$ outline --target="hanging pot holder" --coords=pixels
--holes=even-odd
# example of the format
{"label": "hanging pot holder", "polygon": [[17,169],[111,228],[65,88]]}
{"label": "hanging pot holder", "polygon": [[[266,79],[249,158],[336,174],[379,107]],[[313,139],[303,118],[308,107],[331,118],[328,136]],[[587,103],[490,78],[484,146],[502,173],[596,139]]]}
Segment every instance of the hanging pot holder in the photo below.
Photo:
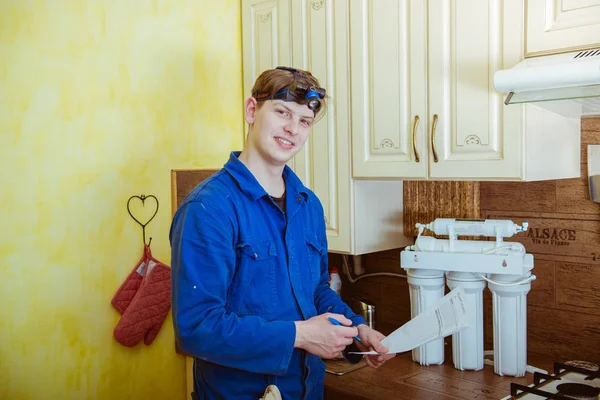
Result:
{"label": "hanging pot holder", "polygon": [[[116,340],[122,345],[130,347],[134,346],[143,340],[147,346],[153,342],[166,318],[171,306],[171,268],[152,257],[150,249],[146,244],[144,251],[144,255],[114,296],[112,303],[123,314],[113,332]],[[130,299],[132,293],[134,293],[133,297]],[[140,276],[141,280],[136,275]]]}

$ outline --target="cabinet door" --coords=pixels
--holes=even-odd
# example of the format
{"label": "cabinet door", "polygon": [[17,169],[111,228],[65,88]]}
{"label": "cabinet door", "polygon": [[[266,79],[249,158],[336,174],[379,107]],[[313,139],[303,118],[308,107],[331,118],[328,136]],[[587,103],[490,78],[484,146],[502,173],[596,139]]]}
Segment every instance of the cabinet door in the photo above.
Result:
{"label": "cabinet door", "polygon": [[526,47],[526,56],[555,53],[595,47],[600,47],[600,0],[526,0],[527,18]]}
{"label": "cabinet door", "polygon": [[426,50],[427,24],[424,0],[350,0],[350,36],[351,58],[353,177],[388,177],[425,178],[427,174],[426,111]]}
{"label": "cabinet door", "polygon": [[305,185],[313,190],[323,205],[326,221],[329,250],[339,252],[351,252],[351,228],[352,224],[350,211],[351,197],[350,189],[349,100],[349,73],[347,59],[347,27],[348,9],[346,1],[335,0],[293,0],[292,5],[292,53],[293,66],[310,71],[327,91],[327,110],[321,120],[316,123],[305,146],[294,158],[293,168]]}
{"label": "cabinet door", "polygon": [[430,179],[520,179],[522,168],[522,152],[520,119],[521,107],[504,107],[502,94],[493,89],[493,74],[499,69],[514,66],[520,59],[522,52],[521,37],[523,33],[522,2],[518,0],[464,0],[436,2],[429,9],[429,99]]}
{"label": "cabinet door", "polygon": [[289,0],[242,0],[242,24],[243,64],[244,98],[251,96],[251,89],[255,80],[262,71],[281,65],[289,65],[291,61],[291,48],[290,37],[291,33]]}
{"label": "cabinet door", "polygon": [[[274,68],[280,65],[287,66],[291,65],[291,33],[290,0],[242,0],[242,33],[243,55],[243,73],[244,99],[250,96],[252,87],[259,74],[265,70]],[[289,164],[294,169],[294,163],[292,159]]]}

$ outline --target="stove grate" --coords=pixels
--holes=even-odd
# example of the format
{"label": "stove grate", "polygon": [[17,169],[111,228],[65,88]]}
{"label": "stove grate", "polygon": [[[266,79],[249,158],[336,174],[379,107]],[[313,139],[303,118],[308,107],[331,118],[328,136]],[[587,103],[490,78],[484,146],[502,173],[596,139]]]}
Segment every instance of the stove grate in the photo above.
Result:
{"label": "stove grate", "polygon": [[514,383],[511,383],[511,396],[515,397],[526,393],[533,394],[544,397],[547,399],[562,400],[573,400],[573,397],[568,397],[558,393],[551,393],[540,389],[536,389],[536,388]]}

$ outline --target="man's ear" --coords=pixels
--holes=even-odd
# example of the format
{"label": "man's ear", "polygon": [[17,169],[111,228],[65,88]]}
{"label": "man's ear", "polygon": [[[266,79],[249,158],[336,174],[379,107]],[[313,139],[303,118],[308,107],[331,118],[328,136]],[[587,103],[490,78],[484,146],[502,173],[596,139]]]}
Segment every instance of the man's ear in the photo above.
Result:
{"label": "man's ear", "polygon": [[251,97],[247,98],[245,102],[245,119],[248,124],[250,124],[254,123],[255,119],[255,114],[257,110],[257,102],[255,98],[251,96]]}

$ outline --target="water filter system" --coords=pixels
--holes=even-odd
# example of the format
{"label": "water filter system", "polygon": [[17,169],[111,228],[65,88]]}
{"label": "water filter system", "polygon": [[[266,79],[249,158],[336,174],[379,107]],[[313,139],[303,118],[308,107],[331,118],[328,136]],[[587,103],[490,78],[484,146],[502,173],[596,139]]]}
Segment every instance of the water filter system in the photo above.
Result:
{"label": "water filter system", "polygon": [[468,305],[469,318],[471,322],[471,326],[454,334],[452,339],[453,341],[453,360],[455,367],[460,370],[483,370],[484,362],[483,309],[483,291],[487,282],[475,274],[466,272],[447,272],[447,284],[451,291],[459,286],[463,286],[466,296],[465,301]]}
{"label": "water filter system", "polygon": [[[527,254],[523,244],[516,242],[504,242],[503,239],[528,230],[528,223],[518,225],[508,220],[485,220],[439,218],[428,224],[415,224],[420,232],[414,244],[401,251],[401,267],[406,270],[409,284],[412,318],[444,295],[444,282],[451,290],[461,285],[465,290],[467,307],[471,322],[469,326],[452,335],[453,361],[455,368],[462,370],[481,370],[484,365],[483,322],[483,292],[486,286],[492,291],[494,339],[494,370],[497,375],[524,376],[527,368],[526,315],[526,297],[531,287],[533,263],[533,255]],[[443,337],[413,350],[413,360],[424,366],[444,363]],[[458,240],[459,236],[478,236],[492,237],[496,240]],[[427,229],[438,235],[448,235],[448,240],[421,235]]]}
{"label": "water filter system", "polygon": [[[413,318],[435,303],[436,301],[444,296],[444,272],[437,270],[415,270],[407,271],[407,278],[410,290],[411,318]],[[413,361],[420,363],[422,365],[436,365],[444,363],[444,338],[442,337],[416,348],[412,352]]]}
{"label": "water filter system", "polygon": [[525,222],[520,226],[509,220],[491,220],[457,219],[439,218],[429,224],[425,225],[421,224],[416,224],[417,228],[423,227],[433,232],[437,235],[448,235],[455,240],[459,236],[489,236],[498,238],[511,237],[517,233],[526,231],[529,223]]}

